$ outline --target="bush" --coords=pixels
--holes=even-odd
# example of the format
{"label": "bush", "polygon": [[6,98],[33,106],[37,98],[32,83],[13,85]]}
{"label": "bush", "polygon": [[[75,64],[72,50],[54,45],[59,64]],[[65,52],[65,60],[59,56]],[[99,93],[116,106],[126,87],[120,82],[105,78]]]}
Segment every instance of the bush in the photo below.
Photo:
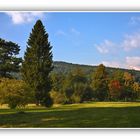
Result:
{"label": "bush", "polygon": [[64,104],[66,100],[64,95],[61,93],[55,91],[51,91],[50,95],[51,93],[51,97],[53,100],[54,104]]}
{"label": "bush", "polygon": [[19,107],[23,107],[33,100],[34,99],[32,90],[26,85],[24,81],[20,80],[10,79],[6,78],[2,78],[1,80],[0,78],[0,103],[3,104],[8,104],[9,107],[15,109],[13,108]]}

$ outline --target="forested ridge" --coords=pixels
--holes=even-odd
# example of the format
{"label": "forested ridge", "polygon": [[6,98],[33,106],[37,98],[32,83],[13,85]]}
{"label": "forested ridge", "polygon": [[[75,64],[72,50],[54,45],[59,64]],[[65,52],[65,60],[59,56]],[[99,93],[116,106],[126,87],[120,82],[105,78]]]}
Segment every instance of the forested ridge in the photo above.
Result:
{"label": "forested ridge", "polygon": [[[89,75],[96,70],[97,66],[88,65],[82,64],[78,64],[72,63],[61,61],[54,61],[54,67],[53,72],[58,73],[58,74],[61,73],[67,74],[71,71],[78,67],[82,69],[87,76]],[[106,71],[109,72],[107,73],[111,75],[115,70],[119,70],[123,72],[128,72],[134,75],[135,77],[137,82],[140,82],[140,71],[132,69],[115,68],[113,68],[115,67],[106,67]]]}
{"label": "forested ridge", "polygon": [[[87,77],[90,76],[91,73],[95,71],[98,66],[87,65],[83,64],[78,64],[72,63],[61,61],[54,61],[53,63],[54,67],[52,73],[54,73],[61,74],[59,73],[67,74],[72,71],[76,68],[78,67],[83,70],[85,74]],[[106,71],[111,75],[114,71],[119,70],[123,72],[128,72],[134,75],[135,76],[135,80],[138,82],[140,82],[140,71],[132,69],[115,68],[113,67],[106,67]],[[13,76],[18,79],[22,79],[20,75],[20,72],[16,73],[13,73]]]}

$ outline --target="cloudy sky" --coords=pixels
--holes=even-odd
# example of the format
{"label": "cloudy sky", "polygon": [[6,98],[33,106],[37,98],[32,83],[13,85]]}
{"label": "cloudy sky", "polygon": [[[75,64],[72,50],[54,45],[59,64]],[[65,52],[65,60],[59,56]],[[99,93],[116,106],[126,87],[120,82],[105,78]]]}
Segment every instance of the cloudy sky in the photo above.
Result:
{"label": "cloudy sky", "polygon": [[127,13],[118,13],[84,12],[76,12],[78,13],[72,12],[0,12],[0,38],[12,41],[18,43],[21,47],[20,56],[24,57],[23,56],[26,49],[27,41],[32,28],[35,23],[37,19],[41,19],[46,29],[49,34],[49,40],[53,48],[53,59],[59,61],[64,61],[74,63],[93,65],[97,65],[101,63],[107,66],[113,67],[117,67],[133,69],[140,70],[140,13],[131,12]]}

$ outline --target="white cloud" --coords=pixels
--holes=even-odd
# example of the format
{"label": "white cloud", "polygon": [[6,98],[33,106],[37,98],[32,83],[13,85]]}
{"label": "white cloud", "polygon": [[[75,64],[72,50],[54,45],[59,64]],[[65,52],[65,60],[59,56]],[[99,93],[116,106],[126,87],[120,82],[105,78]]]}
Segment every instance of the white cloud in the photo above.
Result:
{"label": "white cloud", "polygon": [[132,35],[126,35],[125,38],[121,44],[121,45],[124,49],[126,51],[132,50],[133,49],[140,48],[140,34],[138,33],[136,33]]}
{"label": "white cloud", "polygon": [[124,60],[120,61],[119,60],[117,61],[102,61],[101,63],[108,67],[122,68],[129,69],[140,70],[140,57],[136,56],[131,57],[127,56]]}
{"label": "white cloud", "polygon": [[80,35],[80,32],[74,28],[71,28],[70,32],[76,35]]}
{"label": "white cloud", "polygon": [[13,24],[20,24],[27,23],[31,22],[37,18],[42,18],[43,17],[43,13],[41,12],[5,12],[12,20]]}
{"label": "white cloud", "polygon": [[136,33],[129,35],[125,35],[124,39],[119,43],[115,43],[111,41],[107,40],[104,40],[103,43],[98,44],[100,45],[95,44],[95,46],[99,52],[103,54],[110,53],[114,53],[118,51],[118,49],[124,48],[123,49],[124,51],[128,51],[136,49],[139,49],[140,47],[140,33]]}
{"label": "white cloud", "polygon": [[139,23],[140,21],[140,17],[138,16],[134,16],[130,18],[130,24],[135,25]]}
{"label": "white cloud", "polygon": [[[64,32],[63,30],[59,30],[57,31],[56,31],[55,35],[65,36],[70,34],[68,33],[70,32]],[[69,35],[73,35],[71,36],[76,35],[78,35],[76,36],[80,35],[80,32],[74,28],[71,28],[70,31],[71,34]]]}
{"label": "white cloud", "polygon": [[110,51],[104,46],[97,46],[97,50],[101,53],[108,53]]}
{"label": "white cloud", "polygon": [[101,53],[105,54],[111,52],[109,51],[113,52],[117,45],[114,43],[108,40],[104,40],[104,42],[98,45],[96,44],[94,45],[100,53]]}
{"label": "white cloud", "polygon": [[[111,41],[107,40],[105,40],[101,43],[99,45],[95,44],[95,46],[100,53],[105,54],[113,55],[113,59],[115,56],[116,61],[113,60],[105,61],[100,62],[102,63],[106,66],[112,67],[116,67],[129,69],[140,70],[140,57],[138,56],[127,56],[127,52],[125,51],[130,51],[134,50],[135,52],[140,50],[140,32],[136,32],[138,33],[128,34],[130,35],[125,35],[123,40],[119,43],[115,43]],[[120,55],[121,57],[120,53],[125,54],[125,57],[123,58],[119,58]],[[117,59],[118,57],[118,61]]]}
{"label": "white cloud", "polygon": [[103,64],[108,67],[110,67],[121,68],[119,67],[123,68],[122,64],[120,62],[116,61],[102,61],[102,65]]}
{"label": "white cloud", "polygon": [[132,57],[126,57],[126,67],[130,69],[140,70],[140,57],[136,56]]}
{"label": "white cloud", "polygon": [[66,33],[62,30],[58,30],[55,34],[55,35],[62,36],[66,36]]}

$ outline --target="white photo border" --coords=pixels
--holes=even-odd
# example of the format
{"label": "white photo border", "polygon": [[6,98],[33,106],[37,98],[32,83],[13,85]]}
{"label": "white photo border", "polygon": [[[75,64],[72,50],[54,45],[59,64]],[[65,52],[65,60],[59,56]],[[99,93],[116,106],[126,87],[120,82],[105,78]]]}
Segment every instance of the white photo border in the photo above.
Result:
{"label": "white photo border", "polygon": [[[1,0],[0,5],[0,12],[11,11],[19,11],[23,12],[34,11],[57,12],[139,12],[140,10],[140,1],[138,0],[106,0]],[[135,140],[139,139],[140,133],[139,128],[86,128],[75,128],[65,128],[67,129],[61,128],[52,128],[54,129],[48,128],[24,128],[26,129],[20,128],[3,128],[1,129],[0,130],[0,135],[1,139],[8,140],[19,140],[19,139],[23,140],[27,139],[31,140],[32,139],[36,140],[39,139],[49,139],[53,140],[55,139],[60,140],[64,140],[66,139],[71,140],[81,139],[79,140],[92,139],[99,139],[97,140],[105,139],[109,140],[128,139],[126,140],[135,139]]]}

